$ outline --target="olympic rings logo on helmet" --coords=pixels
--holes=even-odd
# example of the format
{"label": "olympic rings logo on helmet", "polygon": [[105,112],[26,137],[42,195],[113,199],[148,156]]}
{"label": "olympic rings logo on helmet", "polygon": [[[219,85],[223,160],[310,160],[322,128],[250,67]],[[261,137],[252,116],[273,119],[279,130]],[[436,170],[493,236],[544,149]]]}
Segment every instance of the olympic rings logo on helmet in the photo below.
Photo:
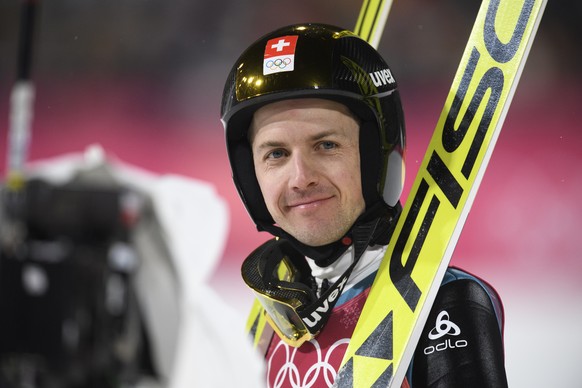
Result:
{"label": "olympic rings logo on helmet", "polygon": [[278,58],[274,60],[269,60],[265,62],[265,66],[269,69],[279,68],[280,69],[284,69],[291,64],[292,60],[289,58]]}

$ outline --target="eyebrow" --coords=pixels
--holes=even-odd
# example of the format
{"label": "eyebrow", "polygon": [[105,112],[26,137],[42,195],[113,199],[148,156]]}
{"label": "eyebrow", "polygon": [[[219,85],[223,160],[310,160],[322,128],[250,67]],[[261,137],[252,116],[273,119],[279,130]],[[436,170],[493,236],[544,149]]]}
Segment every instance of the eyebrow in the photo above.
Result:
{"label": "eyebrow", "polygon": [[337,133],[336,131],[330,130],[325,130],[323,131],[318,133],[311,137],[311,140],[319,140],[326,137],[330,136],[334,136],[334,135],[342,137],[342,135]]}
{"label": "eyebrow", "polygon": [[273,141],[266,141],[257,146],[256,149],[258,151],[269,148],[276,148],[284,146],[284,144],[283,142]]}
{"label": "eyebrow", "polygon": [[[333,130],[325,130],[317,133],[307,139],[314,142],[315,141],[323,139],[327,137],[334,136],[344,137],[344,135],[339,134]],[[256,147],[256,150],[259,151],[266,148],[276,148],[285,146],[285,142],[273,140],[267,140]]]}

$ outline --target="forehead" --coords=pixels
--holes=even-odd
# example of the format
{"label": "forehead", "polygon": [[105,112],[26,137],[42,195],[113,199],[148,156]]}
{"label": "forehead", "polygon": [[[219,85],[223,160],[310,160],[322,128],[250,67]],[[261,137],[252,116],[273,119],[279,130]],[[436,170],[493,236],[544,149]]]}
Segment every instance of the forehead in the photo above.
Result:
{"label": "forehead", "polygon": [[325,99],[307,98],[301,99],[293,99],[280,101],[269,104],[262,107],[255,112],[249,129],[249,139],[252,141],[260,129],[266,126],[280,122],[308,122],[312,124],[316,124],[333,126],[342,121],[359,123],[351,111],[344,105],[338,102]]}
{"label": "forehead", "polygon": [[335,111],[350,115],[352,115],[346,105],[332,100],[319,98],[299,98],[297,99],[291,99],[274,102],[266,105],[258,109],[255,113],[255,117],[269,115],[291,110],[300,109],[321,109]]}

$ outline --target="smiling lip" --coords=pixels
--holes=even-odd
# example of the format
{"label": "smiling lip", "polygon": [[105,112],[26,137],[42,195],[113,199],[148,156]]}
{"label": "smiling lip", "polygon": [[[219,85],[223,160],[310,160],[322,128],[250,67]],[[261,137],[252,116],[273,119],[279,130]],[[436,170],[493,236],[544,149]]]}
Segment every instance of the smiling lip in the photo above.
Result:
{"label": "smiling lip", "polygon": [[318,198],[314,199],[304,200],[300,202],[292,203],[287,206],[288,209],[304,208],[308,208],[317,206],[321,204],[321,203],[330,199],[332,197],[324,197],[322,198]]}

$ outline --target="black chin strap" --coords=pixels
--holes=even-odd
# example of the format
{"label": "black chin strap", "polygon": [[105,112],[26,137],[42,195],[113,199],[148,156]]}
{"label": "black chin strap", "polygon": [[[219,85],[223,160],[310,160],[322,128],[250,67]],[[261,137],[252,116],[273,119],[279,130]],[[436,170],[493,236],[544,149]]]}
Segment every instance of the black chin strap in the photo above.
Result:
{"label": "black chin strap", "polygon": [[[305,295],[304,304],[296,310],[299,316],[313,335],[317,334],[326,323],[353,270],[369,245],[384,245],[388,244],[396,219],[400,215],[401,208],[399,204],[393,208],[382,202],[375,206],[371,207],[359,218],[346,236],[340,241],[326,247],[308,247],[291,237],[287,240],[287,235],[283,231],[283,238],[273,239],[255,250],[243,264],[242,272],[247,274],[247,281],[258,282],[262,288],[277,287],[279,280],[270,278],[274,270],[273,265],[280,263],[281,257],[285,256],[289,258],[299,270],[299,278],[294,283],[296,288],[310,295]],[[317,265],[322,267],[330,265],[338,259],[353,243],[354,249],[354,257],[353,261],[343,274],[330,287],[322,287],[322,294],[317,298],[315,280],[311,274],[311,269],[305,260],[305,256],[314,259]],[[314,248],[320,254],[325,252],[331,247],[332,256],[324,257],[320,256],[315,258],[309,255]],[[257,263],[264,263],[259,276],[250,276],[256,272]]]}
{"label": "black chin strap", "polygon": [[326,323],[353,270],[369,245],[379,238],[389,239],[391,232],[392,218],[381,217],[366,223],[361,223],[354,227],[352,231],[354,250],[354,259],[352,263],[344,273],[339,277],[337,281],[324,291],[318,299],[313,303],[302,308],[297,311],[300,317],[309,329],[312,334],[318,333]]}
{"label": "black chin strap", "polygon": [[[276,226],[272,225],[266,225],[263,229],[276,236],[290,242],[301,254],[312,259],[320,267],[326,267],[334,263],[349,247],[358,240],[356,230],[361,229],[366,238],[370,236],[369,245],[387,245],[392,232],[392,221],[398,217],[402,208],[399,202],[393,207],[388,206],[384,201],[377,201],[374,205],[370,206],[356,221],[350,231],[341,239],[332,243],[323,246],[313,247],[302,243],[288,233]],[[369,225],[374,223],[378,220],[380,221],[371,231]],[[372,233],[371,236],[364,233]],[[362,247],[365,250],[367,246]]]}

